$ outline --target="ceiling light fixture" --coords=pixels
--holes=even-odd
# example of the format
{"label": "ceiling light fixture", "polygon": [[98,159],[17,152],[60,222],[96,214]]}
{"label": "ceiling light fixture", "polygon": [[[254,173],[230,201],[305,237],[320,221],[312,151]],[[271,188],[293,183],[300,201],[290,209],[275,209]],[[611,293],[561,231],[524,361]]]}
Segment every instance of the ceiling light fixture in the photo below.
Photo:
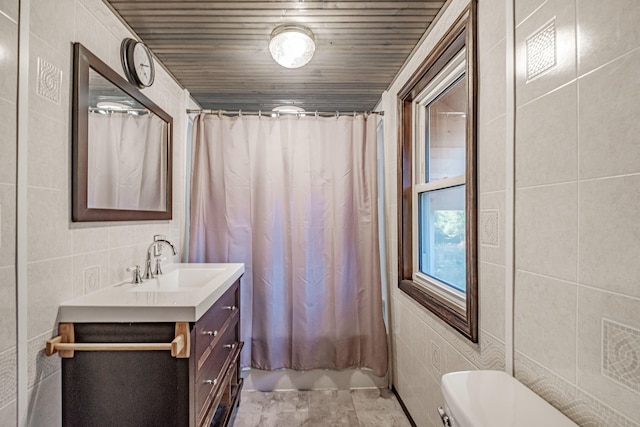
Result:
{"label": "ceiling light fixture", "polygon": [[315,51],[314,35],[308,28],[296,25],[282,25],[273,29],[269,44],[269,50],[274,60],[279,64],[287,68],[298,68],[307,64],[311,59]]}
{"label": "ceiling light fixture", "polygon": [[293,105],[281,105],[273,108],[271,115],[272,117],[276,117],[280,114],[294,114],[300,117],[306,117],[305,109],[301,107]]}

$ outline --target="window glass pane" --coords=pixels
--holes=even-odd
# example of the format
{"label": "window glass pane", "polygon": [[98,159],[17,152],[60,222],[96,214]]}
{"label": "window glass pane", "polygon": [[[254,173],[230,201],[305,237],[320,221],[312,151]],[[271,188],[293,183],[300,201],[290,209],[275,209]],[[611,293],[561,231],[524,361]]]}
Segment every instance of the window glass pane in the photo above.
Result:
{"label": "window glass pane", "polygon": [[439,179],[461,175],[465,174],[466,121],[467,102],[466,79],[463,75],[432,102],[426,106],[427,112],[427,141],[426,160],[428,183]]}
{"label": "window glass pane", "polygon": [[419,268],[422,273],[432,277],[462,292],[466,292],[466,263],[465,230],[465,185],[421,193],[419,197],[419,249]]}

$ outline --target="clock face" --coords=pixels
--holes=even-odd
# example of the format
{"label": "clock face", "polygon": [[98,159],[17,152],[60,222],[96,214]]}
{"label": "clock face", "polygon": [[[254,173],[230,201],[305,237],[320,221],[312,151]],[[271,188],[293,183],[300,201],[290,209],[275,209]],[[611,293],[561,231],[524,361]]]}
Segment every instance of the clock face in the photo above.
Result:
{"label": "clock face", "polygon": [[135,72],[141,84],[145,86],[150,86],[153,81],[153,63],[150,54],[144,44],[136,43],[133,49],[133,56]]}
{"label": "clock face", "polygon": [[134,84],[141,88],[151,86],[154,80],[154,66],[152,57],[148,49],[144,44],[132,39],[125,39],[121,45],[122,59],[123,67],[128,80]]}

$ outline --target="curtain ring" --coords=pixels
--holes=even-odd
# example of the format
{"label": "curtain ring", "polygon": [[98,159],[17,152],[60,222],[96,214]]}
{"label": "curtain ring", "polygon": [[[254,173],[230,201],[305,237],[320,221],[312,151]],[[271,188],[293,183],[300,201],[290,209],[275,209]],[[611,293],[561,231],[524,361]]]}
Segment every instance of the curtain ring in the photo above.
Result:
{"label": "curtain ring", "polygon": [[277,113],[276,117],[279,118],[280,118],[280,111],[277,111]]}
{"label": "curtain ring", "polygon": [[241,119],[242,115],[242,111],[241,108],[238,112],[238,115]]}
{"label": "curtain ring", "polygon": [[222,110],[218,110],[217,113],[218,113],[218,117],[221,118],[222,116]]}
{"label": "curtain ring", "polygon": [[319,114],[317,110],[315,112],[315,118],[317,119],[319,116]]}
{"label": "curtain ring", "polygon": [[339,117],[339,111],[336,111],[336,119],[340,118]]}
{"label": "curtain ring", "polygon": [[353,117],[356,118],[357,114],[357,113],[355,110],[353,113]]}
{"label": "curtain ring", "polygon": [[258,115],[261,120],[262,115],[261,114],[261,110],[259,110]]}

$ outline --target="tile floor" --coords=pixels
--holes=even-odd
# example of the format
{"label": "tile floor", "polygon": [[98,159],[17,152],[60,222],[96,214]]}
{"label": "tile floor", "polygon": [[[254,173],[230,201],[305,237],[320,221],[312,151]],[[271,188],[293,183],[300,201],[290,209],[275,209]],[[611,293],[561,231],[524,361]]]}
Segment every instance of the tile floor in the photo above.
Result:
{"label": "tile floor", "polygon": [[353,390],[289,391],[264,392],[252,391],[243,391],[234,427],[327,427],[338,426],[379,427],[412,427],[395,396],[389,389],[358,389]]}

